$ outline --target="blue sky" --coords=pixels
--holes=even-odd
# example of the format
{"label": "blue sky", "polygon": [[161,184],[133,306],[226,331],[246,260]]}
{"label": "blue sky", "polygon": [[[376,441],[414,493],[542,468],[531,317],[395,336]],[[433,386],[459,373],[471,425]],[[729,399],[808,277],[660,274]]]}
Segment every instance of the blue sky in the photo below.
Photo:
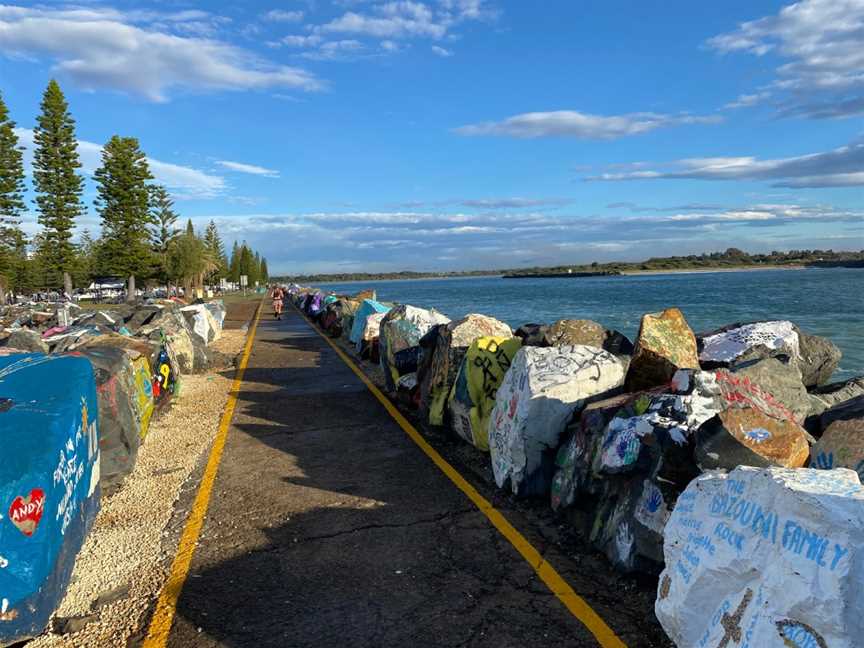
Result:
{"label": "blue sky", "polygon": [[[627,259],[739,247],[752,251],[804,248],[862,249],[864,241],[864,0],[681,2],[442,0],[407,1],[337,0],[220,2],[80,1],[0,5],[0,89],[27,146],[46,82],[57,77],[71,105],[86,173],[97,167],[100,145],[116,134],[138,137],[158,179],[172,191],[179,212],[200,226],[214,218],[227,242],[244,238],[266,256],[274,272],[489,268]],[[89,213],[79,226],[99,231],[88,182]],[[36,232],[33,213],[25,226]]]}

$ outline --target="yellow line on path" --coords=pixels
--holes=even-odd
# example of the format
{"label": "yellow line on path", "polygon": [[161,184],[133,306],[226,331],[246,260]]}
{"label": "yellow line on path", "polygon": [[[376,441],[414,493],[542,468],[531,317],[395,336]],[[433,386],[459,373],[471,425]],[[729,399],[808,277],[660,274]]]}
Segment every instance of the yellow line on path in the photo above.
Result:
{"label": "yellow line on path", "polygon": [[213,487],[235,408],[238,394],[243,378],[255,336],[261,309],[260,303],[249,332],[241,361],[236,371],[229,395],[201,482],[181,536],[176,554],[172,563],[168,578],[161,592],[142,648],[161,648],[166,647],[179,598],[186,580],[208,507]]}
{"label": "yellow line on path", "polygon": [[592,634],[603,648],[627,648],[624,643],[586,601],[578,595],[527,539],[448,462],[435,450],[366,375],[340,348],[304,316],[307,322],[333,349],[346,365],[354,372],[403,430],[435,464],[476,506],[523,557],[549,589]]}

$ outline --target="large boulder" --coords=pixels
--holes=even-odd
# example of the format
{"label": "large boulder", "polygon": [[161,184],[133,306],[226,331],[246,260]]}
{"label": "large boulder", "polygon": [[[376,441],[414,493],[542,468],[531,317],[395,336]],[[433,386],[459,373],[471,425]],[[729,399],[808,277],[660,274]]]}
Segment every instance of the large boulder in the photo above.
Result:
{"label": "large boulder", "polygon": [[64,596],[76,558],[98,510],[100,461],[97,394],[91,362],[81,357],[24,354],[0,357],[0,403],[0,433],[2,437],[3,459],[0,463],[0,500],[3,506],[0,522],[0,590],[3,599],[0,611],[0,645],[8,645],[42,633],[50,617]]}
{"label": "large boulder", "polygon": [[221,326],[217,321],[214,316],[205,304],[195,304],[180,309],[182,314],[186,318],[190,328],[198,343],[204,346],[208,346],[219,338],[221,334]]}
{"label": "large boulder", "polygon": [[349,340],[356,345],[362,341],[362,337],[366,327],[366,320],[372,313],[386,313],[390,307],[371,299],[364,299],[354,315]]}
{"label": "large boulder", "polygon": [[601,348],[615,355],[631,355],[634,349],[633,345],[627,337],[617,331],[607,329],[600,324],[591,320],[579,319],[562,319],[549,326],[545,334],[545,341],[547,346],[562,346],[587,345]]}
{"label": "large boulder", "polygon": [[678,369],[699,369],[696,339],[680,310],[676,308],[671,308],[658,313],[646,313],[642,318],[632,360],[628,370],[626,383],[628,391],[637,391],[668,383]]}
{"label": "large boulder", "polygon": [[531,323],[525,323],[514,331],[513,335],[522,340],[522,346],[548,346],[546,339],[546,333],[549,328],[547,324]]}
{"label": "large boulder", "polygon": [[826,410],[846,401],[848,401],[864,394],[864,376],[859,376],[848,380],[827,385],[817,388],[809,394],[809,398],[811,406],[811,415],[819,416]]}
{"label": "large boulder", "polygon": [[797,647],[817,648],[858,646],[864,630],[864,587],[864,489],[854,471],[741,467],[729,473],[710,472],[694,480],[680,497],[666,526],[664,547],[666,567],[660,580],[654,612],[665,630],[678,647],[710,646]]}
{"label": "large boulder", "polygon": [[25,328],[18,328],[13,330],[6,340],[6,345],[9,347],[35,353],[48,353],[49,349],[47,344],[43,340],[39,332]]}
{"label": "large boulder", "polygon": [[369,346],[378,341],[380,334],[380,325],[386,313],[384,312],[370,313],[366,318],[363,331],[359,340],[356,345],[356,350],[359,354],[362,349]]}
{"label": "large boulder", "polygon": [[841,404],[825,412],[821,418],[825,426],[821,438],[811,449],[811,468],[830,469],[838,467],[849,468],[856,471],[860,477],[864,480],[864,395]]}
{"label": "large boulder", "polygon": [[133,470],[142,438],[142,423],[137,401],[136,372],[132,362],[132,355],[122,348],[103,346],[82,348],[77,352],[91,362],[94,370],[98,400],[99,444],[101,457],[100,472],[100,483],[104,494],[109,494],[118,489],[128,474]]}
{"label": "large boulder", "polygon": [[623,366],[615,357],[602,349],[586,346],[559,347],[523,347],[517,353],[498,390],[489,428],[489,441],[493,470],[497,485],[503,488],[508,484],[516,495],[541,495],[549,493],[553,473],[555,454],[568,421],[590,399],[620,387],[624,378]]}
{"label": "large boulder", "polygon": [[772,357],[737,365],[731,369],[734,374],[756,385],[789,411],[797,423],[802,424],[812,409],[810,397],[803,383],[799,366],[795,363]]}
{"label": "large boulder", "polygon": [[834,344],[825,338],[807,334],[790,321],[760,321],[756,322],[730,324],[714,331],[699,335],[700,360],[704,368],[728,367],[736,363],[773,357],[785,357],[799,366],[805,387],[813,387],[826,383],[837,368],[842,354]]}
{"label": "large boulder", "polygon": [[490,416],[495,404],[497,390],[510,366],[515,355],[521,347],[522,341],[519,337],[506,338],[484,337],[475,340],[467,350],[448,401],[453,430],[462,438],[484,452],[489,452],[488,433]]}
{"label": "large boulder", "polygon": [[418,370],[418,379],[420,380],[421,406],[428,415],[429,424],[439,426],[444,424],[444,415],[447,401],[463,358],[473,341],[482,337],[511,337],[512,333],[508,325],[493,318],[477,314],[470,314],[459,320],[435,327],[433,339],[426,342],[435,345],[427,361]]}
{"label": "large boulder", "polygon": [[793,468],[804,466],[809,456],[809,447],[805,430],[793,421],[773,418],[754,408],[736,408],[722,411],[703,425],[698,433],[695,457],[702,470],[721,468],[730,470],[740,465],[761,467],[778,466]]}
{"label": "large boulder", "polygon": [[[448,323],[450,319],[434,310],[429,310],[418,308],[408,305],[399,305],[389,311],[382,321],[380,327],[379,344],[380,362],[388,391],[393,392],[400,376],[407,372],[401,372],[396,365],[396,355],[401,352],[413,347],[417,347],[421,338],[435,325]],[[416,367],[410,371],[416,371]]]}

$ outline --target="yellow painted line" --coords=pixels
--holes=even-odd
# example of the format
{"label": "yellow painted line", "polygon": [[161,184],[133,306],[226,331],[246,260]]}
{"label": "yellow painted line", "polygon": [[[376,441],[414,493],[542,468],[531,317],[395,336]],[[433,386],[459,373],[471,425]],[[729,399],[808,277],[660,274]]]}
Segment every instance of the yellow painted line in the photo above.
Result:
{"label": "yellow painted line", "polygon": [[430,445],[416,429],[399,411],[391,401],[339,347],[303,315],[307,322],[331,347],[348,367],[354,372],[403,430],[435,464],[476,506],[523,557],[549,589],[592,634],[603,648],[627,648],[623,642],[588,603],[573,590],[554,568],[524,536],[450,464]]}
{"label": "yellow painted line", "polygon": [[161,648],[166,647],[179,598],[186,580],[208,507],[213,487],[235,408],[238,395],[254,340],[262,306],[259,304],[248,336],[241,361],[237,369],[215,439],[194,501],[179,542],[178,548],[171,566],[168,578],[162,589],[143,644],[141,648]]}

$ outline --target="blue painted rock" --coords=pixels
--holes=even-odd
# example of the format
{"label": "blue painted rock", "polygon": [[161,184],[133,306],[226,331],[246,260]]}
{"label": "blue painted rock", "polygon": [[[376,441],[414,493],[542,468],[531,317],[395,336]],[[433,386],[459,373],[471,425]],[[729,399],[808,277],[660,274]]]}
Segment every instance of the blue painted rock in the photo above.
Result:
{"label": "blue painted rock", "polygon": [[4,457],[0,465],[0,627],[0,645],[17,641],[40,634],[66,591],[76,557],[98,511],[100,462],[97,394],[91,363],[83,357],[34,355],[0,356],[0,433]]}

